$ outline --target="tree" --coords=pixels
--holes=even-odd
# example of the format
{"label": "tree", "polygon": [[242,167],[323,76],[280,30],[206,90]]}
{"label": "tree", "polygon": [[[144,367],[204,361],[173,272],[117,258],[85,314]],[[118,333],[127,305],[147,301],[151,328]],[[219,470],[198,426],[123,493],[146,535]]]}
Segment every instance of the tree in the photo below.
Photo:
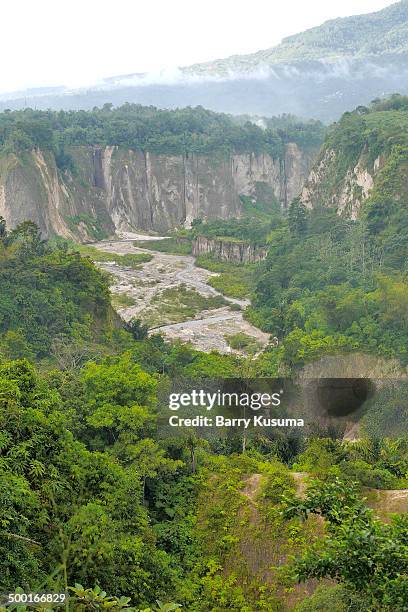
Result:
{"label": "tree", "polygon": [[305,234],[307,230],[308,225],[307,218],[307,211],[305,206],[301,202],[299,197],[293,199],[290,205],[288,215],[289,228],[290,232],[293,236],[301,236]]}
{"label": "tree", "polygon": [[39,255],[44,253],[45,246],[46,242],[42,239],[40,231],[37,225],[30,221],[24,221],[9,233],[7,240],[7,244],[17,244],[21,252],[25,254],[34,254]]}
{"label": "tree", "polygon": [[310,547],[306,554],[294,564],[294,578],[303,581],[310,577],[320,578],[329,577],[340,581],[354,593],[360,593],[366,600],[371,609],[393,612],[403,611],[408,600],[408,515],[397,515],[390,524],[384,524],[374,518],[371,510],[364,504],[359,495],[357,486],[337,479],[323,483],[316,482],[308,489],[306,499],[292,503],[286,512],[287,517],[299,515],[305,518],[311,513],[318,514],[325,518],[328,524],[328,534],[323,542]]}
{"label": "tree", "polygon": [[125,328],[132,336],[136,341],[143,340],[148,336],[148,326],[142,323],[140,319],[133,318],[125,324]]}
{"label": "tree", "polygon": [[[109,447],[102,452],[90,450],[70,432],[65,404],[57,390],[50,387],[27,361],[0,362],[0,590],[13,591],[18,583],[30,590],[45,586],[57,592],[76,582],[100,586],[102,590],[114,584],[119,594],[126,593],[137,605],[146,607],[158,597],[165,597],[174,590],[177,577],[169,556],[157,547],[146,508],[142,502],[142,476],[152,478],[163,465],[173,471],[180,463],[169,460],[154,440],[142,440],[133,446],[133,456],[124,453],[124,460]],[[130,371],[130,390],[121,389],[121,382],[106,384],[104,376],[110,365],[104,364],[98,372],[88,373],[99,401],[104,388],[111,399],[130,403],[137,393],[148,393],[148,387],[140,390],[139,370]],[[75,390],[78,409],[89,401],[88,389],[78,380]]]}

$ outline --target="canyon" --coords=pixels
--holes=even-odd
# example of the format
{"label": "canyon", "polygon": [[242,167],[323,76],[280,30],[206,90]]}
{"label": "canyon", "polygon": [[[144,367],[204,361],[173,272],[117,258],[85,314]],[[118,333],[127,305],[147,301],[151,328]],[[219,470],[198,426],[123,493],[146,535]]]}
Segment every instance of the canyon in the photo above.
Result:
{"label": "canyon", "polygon": [[181,155],[166,155],[127,149],[116,146],[77,146],[65,147],[72,164],[70,169],[61,170],[52,151],[38,148],[18,154],[3,152],[0,158],[0,212],[10,229],[28,219],[39,226],[44,237],[56,235],[85,242],[111,237],[120,231],[138,231],[164,233],[179,227],[189,227],[194,219],[235,218],[240,216],[242,208],[241,196],[248,196],[254,203],[259,199],[278,202],[283,209],[300,193],[318,151],[312,148],[302,148],[294,143],[287,143],[281,156],[277,159],[265,153],[199,155],[192,153]]}

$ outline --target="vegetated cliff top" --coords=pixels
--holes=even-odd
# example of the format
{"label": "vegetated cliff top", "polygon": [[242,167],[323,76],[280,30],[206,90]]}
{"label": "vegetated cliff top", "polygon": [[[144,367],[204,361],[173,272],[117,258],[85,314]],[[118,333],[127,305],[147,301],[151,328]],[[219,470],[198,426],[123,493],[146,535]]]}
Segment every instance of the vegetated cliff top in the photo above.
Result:
{"label": "vegetated cliff top", "polygon": [[352,111],[348,111],[343,114],[339,121],[333,123],[327,128],[324,144],[321,150],[321,156],[328,147],[338,151],[349,152],[353,151],[360,154],[363,147],[372,148],[375,143],[378,155],[390,150],[394,144],[408,145],[408,96],[402,95],[396,93],[386,99],[373,99],[368,106],[360,105]]}
{"label": "vegetated cliff top", "polygon": [[[360,106],[352,112],[344,113],[340,121],[332,125],[328,132],[325,144],[321,151],[320,157],[324,156],[326,149],[333,149],[336,153],[336,163],[340,165],[344,173],[348,170],[353,168],[363,153],[367,159],[367,166],[369,171],[373,171],[375,161],[380,155],[383,161],[391,155],[394,160],[392,167],[393,171],[397,170],[396,164],[401,168],[407,166],[408,136],[408,97],[395,94],[386,100],[374,100],[369,107]],[[395,183],[393,196],[401,196],[401,191],[397,193]],[[398,189],[404,187],[404,193],[408,189],[398,181]]]}
{"label": "vegetated cliff top", "polygon": [[263,121],[262,127],[244,118],[234,118],[228,115],[207,110],[200,106],[173,110],[161,110],[151,106],[127,104],[114,109],[111,104],[106,104],[101,108],[95,108],[91,111],[43,111],[30,109],[0,112],[0,151],[17,153],[34,147],[51,148],[60,153],[65,145],[113,145],[165,154],[182,154],[188,152],[205,154],[217,152],[267,152],[278,158],[284,153],[284,143],[294,142],[302,146],[319,146],[323,139],[325,129],[321,122],[315,120],[303,121],[288,115]]}
{"label": "vegetated cliff top", "polygon": [[332,127],[302,194],[302,200],[295,198],[289,208],[286,227],[273,229],[268,237],[268,255],[262,265],[251,306],[247,313],[263,330],[277,333],[284,362],[295,368],[325,356],[349,353],[369,353],[386,359],[397,358],[405,369],[408,363],[408,282],[408,97],[394,95],[388,100],[373,102],[370,108],[358,107],[355,111],[345,113],[340,121]]}
{"label": "vegetated cliff top", "polygon": [[324,60],[329,61],[354,58],[360,59],[391,54],[402,54],[408,52],[408,0],[402,0],[377,12],[329,20],[321,25],[283,39],[279,45],[247,55],[235,55],[227,58],[195,65],[185,68],[186,73],[220,75],[232,72],[251,72],[263,66],[271,66],[283,63],[302,62],[306,60]]}

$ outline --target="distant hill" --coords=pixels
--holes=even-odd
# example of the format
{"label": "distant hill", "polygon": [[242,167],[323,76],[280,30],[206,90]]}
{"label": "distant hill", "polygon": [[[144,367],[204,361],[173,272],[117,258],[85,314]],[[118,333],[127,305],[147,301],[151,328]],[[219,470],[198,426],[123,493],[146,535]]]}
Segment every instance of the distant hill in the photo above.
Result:
{"label": "distant hill", "polygon": [[286,38],[277,46],[248,55],[236,55],[228,58],[191,66],[186,69],[188,74],[213,75],[228,75],[234,72],[250,74],[267,66],[275,67],[282,64],[319,60],[324,60],[334,63],[341,60],[384,58],[388,56],[401,55],[408,52],[408,0],[402,0],[378,12],[330,20],[318,26]]}
{"label": "distant hill", "polygon": [[98,86],[73,91],[54,87],[49,90],[20,92],[0,97],[0,109],[20,109],[29,106],[41,109],[91,109],[109,102],[117,106],[127,102],[171,108],[201,105],[212,110],[236,114],[248,114],[271,116],[285,113],[330,122],[338,119],[344,111],[396,92],[403,94],[408,93],[408,0],[402,0],[378,12],[332,20],[304,32],[285,38],[280,45],[248,55],[238,55],[210,62],[177,69],[173,72],[155,76],[147,74],[133,74],[108,78]]}

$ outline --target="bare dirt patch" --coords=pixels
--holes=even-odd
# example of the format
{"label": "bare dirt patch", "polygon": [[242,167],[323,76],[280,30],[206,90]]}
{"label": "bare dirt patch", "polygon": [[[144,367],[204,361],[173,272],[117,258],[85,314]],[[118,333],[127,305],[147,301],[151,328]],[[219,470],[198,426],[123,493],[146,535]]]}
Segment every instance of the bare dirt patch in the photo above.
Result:
{"label": "bare dirt patch", "polygon": [[307,483],[308,473],[304,472],[291,472],[291,476],[292,476],[295,482],[296,490],[297,495],[302,499],[306,498]]}
{"label": "bare dirt patch", "polygon": [[365,493],[367,497],[367,505],[374,510],[375,514],[382,520],[385,522],[390,522],[392,513],[404,513],[408,512],[408,489],[392,490],[366,489]]}

